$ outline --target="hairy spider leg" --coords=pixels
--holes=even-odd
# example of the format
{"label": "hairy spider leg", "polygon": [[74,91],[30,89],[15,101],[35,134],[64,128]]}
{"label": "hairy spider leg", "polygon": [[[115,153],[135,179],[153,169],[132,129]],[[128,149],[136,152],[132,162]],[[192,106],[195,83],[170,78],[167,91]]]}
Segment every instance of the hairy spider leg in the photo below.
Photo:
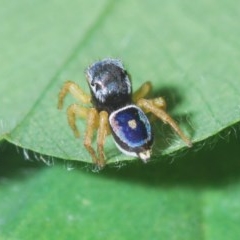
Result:
{"label": "hairy spider leg", "polygon": [[[159,108],[159,103],[161,106],[161,102],[156,99],[149,100],[141,98],[141,99],[138,100],[137,105],[142,108],[145,112],[150,112],[155,115],[165,123],[169,124],[173,129],[182,139],[188,146],[189,147],[193,146],[192,145],[192,142],[190,141],[188,137],[185,136],[185,135],[178,126],[176,122],[168,115],[164,109]],[[165,103],[165,107],[166,109],[166,105]],[[161,98],[159,99],[161,100]],[[164,104],[163,105],[164,107]]]}
{"label": "hairy spider leg", "polygon": [[[146,97],[150,92],[152,88],[151,82],[144,82],[139,88],[139,89],[134,92],[133,97],[133,102],[137,104],[137,103],[139,100],[140,99]],[[159,97],[152,99],[148,99],[148,101],[149,101],[156,106],[161,109],[166,110],[166,106],[167,107],[165,99],[161,97]],[[150,123],[151,122],[155,121],[157,117],[153,114],[151,114],[149,121],[150,119]],[[143,109],[145,113],[151,112],[149,111],[151,110]]]}
{"label": "hairy spider leg", "polygon": [[[166,111],[167,105],[165,99],[161,97],[159,97],[152,99],[148,99],[149,102],[158,108],[163,109],[161,110]],[[143,109],[145,113],[151,113],[150,117],[149,121],[150,119],[150,122],[154,122],[158,117],[148,109]]]}
{"label": "hairy spider leg", "polygon": [[148,99],[149,102],[155,106],[165,111],[167,107],[167,105],[165,99],[162,97],[158,97],[153,99]]}
{"label": "hairy spider leg", "polygon": [[78,138],[80,137],[80,133],[77,127],[76,122],[76,116],[86,119],[89,113],[89,108],[86,108],[81,106],[77,104],[73,104],[69,106],[67,110],[67,116],[69,125],[73,131],[74,134],[76,138]]}
{"label": "hairy spider leg", "polygon": [[95,165],[101,166],[101,162],[100,164],[98,157],[97,159],[96,153],[92,146],[92,140],[95,128],[99,127],[98,126],[99,120],[99,115],[96,109],[94,108],[89,108],[89,110],[87,118],[86,130],[84,140],[84,145],[87,150],[91,156]]}
{"label": "hairy spider leg", "polygon": [[[108,135],[110,131],[108,121],[108,113],[104,111],[102,111],[98,113],[95,108],[85,108],[76,104],[73,104],[69,106],[67,110],[68,122],[70,126],[74,133],[75,137],[80,137],[80,134],[78,128],[77,130],[76,121],[76,117],[84,118],[87,119],[86,129],[84,141],[84,145],[90,154],[92,158],[94,163],[98,165],[101,168],[105,165],[104,146],[106,136]],[[97,148],[98,154],[96,154],[96,153],[92,146],[92,140],[94,132],[97,128],[98,133],[97,136]]]}
{"label": "hairy spider leg", "polygon": [[102,167],[105,165],[104,146],[104,145],[106,137],[109,133],[110,132],[108,120],[108,113],[105,111],[101,111],[99,114],[99,124],[98,129],[97,142],[97,146],[99,162],[98,164],[101,168]]}
{"label": "hairy spider leg", "polygon": [[87,150],[91,156],[94,163],[97,165],[103,166],[103,165],[102,161],[99,161],[95,151],[92,146],[92,140],[94,132],[99,126],[99,115],[96,109],[94,108],[85,108],[76,104],[73,104],[69,106],[67,110],[68,122],[70,126],[74,133],[75,137],[79,137],[80,135],[78,128],[77,130],[76,121],[76,117],[78,117],[85,118],[87,122],[86,123],[86,128],[84,140],[84,145]]}
{"label": "hairy spider leg", "polygon": [[[77,117],[83,118],[87,120],[84,141],[84,145],[87,150],[91,156],[95,164],[102,168],[105,165],[104,146],[105,139],[108,134],[110,134],[110,129],[108,121],[108,116],[107,112],[103,111],[102,110],[99,114],[95,108],[89,108],[83,107],[77,104],[73,104],[68,107],[67,112],[67,116],[69,125],[73,131],[76,138],[80,138],[80,133],[77,127],[76,122]],[[67,81],[63,86],[59,94],[58,101],[58,107],[60,110],[63,106],[64,99],[69,92],[75,99],[79,100],[82,104],[87,104],[91,102],[91,96],[85,93],[75,82]],[[92,140],[94,132],[98,128],[97,142],[97,146],[98,156],[92,146]]]}
{"label": "hairy spider leg", "polygon": [[150,82],[146,82],[142,84],[133,94],[132,99],[135,104],[139,99],[143,98],[151,91],[152,87],[151,83]]}
{"label": "hairy spider leg", "polygon": [[58,109],[62,109],[63,105],[64,98],[65,98],[68,93],[71,93],[74,97],[76,99],[80,101],[85,104],[87,104],[91,102],[91,96],[87,94],[75,83],[71,81],[67,81],[63,86],[60,92],[59,91],[58,102]]}

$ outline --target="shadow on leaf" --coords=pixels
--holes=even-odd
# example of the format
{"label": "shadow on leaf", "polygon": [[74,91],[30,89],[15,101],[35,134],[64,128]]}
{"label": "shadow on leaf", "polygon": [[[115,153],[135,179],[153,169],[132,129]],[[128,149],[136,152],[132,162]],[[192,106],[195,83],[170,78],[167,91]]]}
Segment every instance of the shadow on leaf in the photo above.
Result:
{"label": "shadow on leaf", "polygon": [[[202,145],[200,150],[197,145],[192,151],[180,153],[181,156],[167,157],[144,164],[139,159],[131,162],[119,163],[126,166],[120,166],[117,164],[112,164],[108,166],[98,174],[89,171],[90,168],[84,163],[74,162],[73,167],[81,174],[90,174],[94,177],[101,177],[123,181],[128,181],[129,183],[142,184],[156,187],[173,187],[182,186],[198,188],[205,187],[220,187],[235,181],[239,180],[240,176],[240,160],[239,162],[240,151],[239,147],[240,141],[236,136],[236,132],[230,136],[221,134],[223,139],[218,137],[205,141],[205,146]],[[7,143],[5,149],[1,149],[0,164],[0,177],[5,178],[24,179],[46,167],[44,163],[36,160],[28,161],[23,158],[23,154],[16,151],[16,147]],[[62,160],[56,160],[55,165],[62,165]]]}
{"label": "shadow on leaf", "polygon": [[132,182],[132,181],[153,186],[160,186],[164,187],[184,185],[194,187],[213,186],[215,187],[230,183],[232,181],[239,180],[240,176],[240,160],[239,162],[240,151],[239,146],[240,142],[235,135],[231,134],[228,140],[224,139],[218,139],[217,143],[214,143],[214,139],[207,140],[201,150],[197,149],[199,146],[195,148],[197,151],[192,150],[178,158],[173,159],[165,157],[161,160],[151,162],[148,164],[144,164],[139,161],[135,161],[125,167],[121,168],[117,171],[110,166],[104,171],[103,176],[108,177]]}

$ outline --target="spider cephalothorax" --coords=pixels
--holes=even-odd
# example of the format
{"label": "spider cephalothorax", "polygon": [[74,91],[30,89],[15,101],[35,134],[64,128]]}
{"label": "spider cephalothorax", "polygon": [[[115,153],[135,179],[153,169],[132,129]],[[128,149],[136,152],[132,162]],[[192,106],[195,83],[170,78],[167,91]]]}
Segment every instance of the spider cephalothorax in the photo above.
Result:
{"label": "spider cephalothorax", "polygon": [[119,60],[111,59],[105,59],[105,60],[97,62],[88,67],[86,71],[86,74],[92,97],[92,103],[99,111],[103,110],[107,111],[111,111],[125,105],[129,104],[131,101],[131,93],[132,95],[131,83],[128,75],[122,64]]}

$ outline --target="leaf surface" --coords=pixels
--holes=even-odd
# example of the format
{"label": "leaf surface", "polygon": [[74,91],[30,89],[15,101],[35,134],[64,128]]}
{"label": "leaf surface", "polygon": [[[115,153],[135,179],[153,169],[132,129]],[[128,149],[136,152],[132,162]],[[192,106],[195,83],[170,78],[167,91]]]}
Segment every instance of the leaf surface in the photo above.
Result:
{"label": "leaf surface", "polygon": [[[84,89],[88,91],[84,75],[84,69],[95,60],[107,57],[116,57],[122,59],[131,75],[134,89],[138,88],[145,80],[150,80],[154,88],[154,96],[162,95],[169,104],[169,111],[178,121],[181,127],[194,142],[202,141],[217,134],[222,130],[240,121],[240,86],[238,76],[240,76],[239,61],[239,39],[240,29],[238,25],[239,8],[235,7],[236,1],[221,1],[217,3],[213,1],[198,1],[194,4],[190,1],[150,1],[146,2],[126,1],[71,1],[71,3],[64,1],[56,2],[38,1],[34,4],[26,0],[20,3],[10,3],[5,0],[1,13],[2,22],[0,86],[1,101],[0,116],[1,125],[0,130],[1,138],[23,148],[32,150],[39,153],[64,159],[91,162],[90,158],[83,146],[82,139],[75,139],[68,125],[65,110],[68,105],[76,101],[70,96],[66,99],[64,112],[56,109],[58,93],[63,83],[68,79],[74,80]],[[154,151],[154,156],[157,160],[161,154],[175,153],[186,146],[168,127],[166,135],[161,124],[157,121],[153,126],[156,134],[156,141]],[[131,159],[120,153],[116,148],[110,136],[105,145],[108,162],[112,162]],[[85,126],[85,120],[79,120],[78,125],[83,137]]]}

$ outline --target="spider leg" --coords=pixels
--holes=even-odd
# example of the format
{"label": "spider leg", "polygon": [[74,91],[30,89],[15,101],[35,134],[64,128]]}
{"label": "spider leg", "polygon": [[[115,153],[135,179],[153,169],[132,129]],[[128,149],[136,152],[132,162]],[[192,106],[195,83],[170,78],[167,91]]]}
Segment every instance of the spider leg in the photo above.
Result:
{"label": "spider leg", "polygon": [[87,118],[89,111],[89,109],[87,108],[85,108],[76,104],[73,104],[69,106],[67,110],[67,116],[69,125],[73,131],[74,134],[77,139],[78,137],[79,139],[80,135],[79,131],[76,125],[76,117]]}
{"label": "spider leg", "polygon": [[148,100],[155,106],[165,111],[167,107],[167,105],[165,99],[161,97],[156,97],[158,98],[150,99]]}
{"label": "spider leg", "polygon": [[97,147],[99,159],[99,165],[104,167],[105,163],[104,148],[103,148],[106,136],[107,136],[109,127],[108,120],[108,113],[105,111],[101,111],[99,114],[99,125],[97,139]]}
{"label": "spider leg", "polygon": [[[148,99],[149,103],[153,104],[155,106],[158,108],[159,108],[165,111],[167,106],[166,103],[165,99],[161,97],[159,97],[152,99]],[[149,117],[150,122],[154,122],[157,118],[157,117],[153,112]],[[150,113],[151,111],[149,109],[143,108],[143,111],[146,113]],[[141,107],[138,103],[137,101],[137,105],[139,105]]]}
{"label": "spider leg", "polygon": [[64,98],[66,97],[67,93],[71,93],[74,97],[75,98],[85,104],[90,103],[91,99],[90,95],[86,94],[76,83],[69,81],[67,81],[63,86],[60,92],[59,91],[58,100],[58,109],[62,109],[63,105]]}
{"label": "spider leg", "polygon": [[[93,160],[94,164],[99,165],[99,161],[96,155],[96,153],[92,146],[92,139],[93,137],[94,129],[98,127],[99,118],[97,110],[94,108],[89,108],[89,110],[87,118],[87,123],[85,135],[84,141],[84,145],[87,150],[91,156]],[[101,168],[101,165],[100,166]]]}
{"label": "spider leg", "polygon": [[[156,100],[151,100],[143,99],[143,98],[138,100],[137,105],[142,108],[146,112],[150,112],[157,116],[160,119],[165,123],[168,123],[173,129],[182,139],[190,148],[192,145],[192,143],[185,135],[174,120],[172,119],[170,115],[167,114],[164,108],[163,109],[159,108],[158,103],[153,101],[155,101]],[[166,103],[165,106],[166,108]]]}
{"label": "spider leg", "polygon": [[141,85],[139,89],[136,90],[133,94],[133,95],[132,99],[135,104],[139,99],[140,99],[145,97],[150,91],[152,87],[150,82],[145,82],[145,83]]}

